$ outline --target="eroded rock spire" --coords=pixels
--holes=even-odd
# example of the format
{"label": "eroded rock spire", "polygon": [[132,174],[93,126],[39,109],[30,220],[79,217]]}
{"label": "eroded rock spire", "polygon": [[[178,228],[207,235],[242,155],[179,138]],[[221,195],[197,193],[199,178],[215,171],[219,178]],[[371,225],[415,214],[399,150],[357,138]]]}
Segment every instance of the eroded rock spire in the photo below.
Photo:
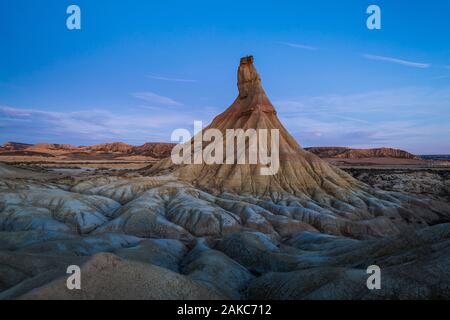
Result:
{"label": "eroded rock spire", "polygon": [[238,83],[239,95],[240,99],[246,99],[250,95],[256,93],[261,86],[261,78],[253,64],[254,60],[254,56],[247,56],[242,58],[241,57],[240,65],[238,71]]}
{"label": "eroded rock spire", "polygon": [[238,83],[239,95],[233,106],[234,111],[240,111],[242,115],[246,115],[250,114],[254,111],[261,111],[268,113],[277,114],[274,107],[268,98],[262,86],[261,78],[254,65],[254,56],[247,56],[242,58],[241,58],[238,70]]}

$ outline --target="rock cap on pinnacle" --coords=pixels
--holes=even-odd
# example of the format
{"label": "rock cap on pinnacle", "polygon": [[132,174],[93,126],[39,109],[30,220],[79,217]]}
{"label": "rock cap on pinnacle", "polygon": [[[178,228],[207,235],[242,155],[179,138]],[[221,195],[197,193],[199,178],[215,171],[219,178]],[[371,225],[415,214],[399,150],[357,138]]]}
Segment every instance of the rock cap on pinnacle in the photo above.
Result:
{"label": "rock cap on pinnacle", "polygon": [[247,56],[240,59],[240,65],[238,69],[238,80],[239,98],[244,99],[254,92],[257,88],[261,86],[261,81],[260,77],[253,64],[254,60],[254,56]]}
{"label": "rock cap on pinnacle", "polygon": [[256,110],[259,110],[267,113],[276,114],[275,109],[266,94],[262,86],[261,78],[254,65],[254,57],[250,55],[241,58],[238,70],[238,83],[239,95],[233,106],[234,111],[238,111],[245,115],[251,113]]}

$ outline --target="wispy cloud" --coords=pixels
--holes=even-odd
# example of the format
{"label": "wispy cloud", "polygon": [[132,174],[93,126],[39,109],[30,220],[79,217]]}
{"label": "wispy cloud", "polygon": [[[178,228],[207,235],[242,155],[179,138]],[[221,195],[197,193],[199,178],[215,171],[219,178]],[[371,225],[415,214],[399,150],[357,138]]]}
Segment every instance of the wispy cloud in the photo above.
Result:
{"label": "wispy cloud", "polygon": [[302,44],[287,42],[279,42],[279,44],[280,44],[294,48],[309,50],[318,50],[318,48],[313,46]]}
{"label": "wispy cloud", "polygon": [[432,65],[428,63],[422,63],[405,60],[391,57],[382,56],[367,54],[363,54],[363,57],[367,59],[379,61],[382,61],[407,66],[419,68],[428,68]]}
{"label": "wispy cloud", "polygon": [[172,131],[178,128],[182,128],[193,131],[194,120],[200,120],[206,125],[215,117],[221,108],[210,106],[205,106],[199,109],[185,108],[150,107],[146,108],[139,106],[127,108],[120,113],[102,109],[96,109],[76,111],[49,111],[37,108],[19,108],[0,104],[0,144],[9,141],[13,141],[35,143],[40,142],[82,144],[89,144],[119,141],[135,144],[141,144],[145,142],[170,141]]}
{"label": "wispy cloud", "polygon": [[183,104],[171,98],[164,96],[159,95],[152,92],[139,92],[131,94],[136,98],[150,103],[152,103],[162,105],[175,106],[179,106],[183,105]]}
{"label": "wispy cloud", "polygon": [[197,82],[197,80],[180,78],[175,78],[163,76],[155,74],[151,74],[147,76],[147,77],[152,79],[164,81],[179,82],[192,83]]}
{"label": "wispy cloud", "polygon": [[193,114],[170,111],[149,114],[149,113],[138,112],[126,114],[119,114],[100,109],[72,112],[57,112],[35,109],[23,109],[4,106],[0,106],[0,136],[2,140],[17,140],[27,142],[49,142],[88,143],[93,142],[124,141],[141,143],[149,141],[169,141],[171,131],[176,128],[190,126],[196,118]]}
{"label": "wispy cloud", "polygon": [[450,118],[447,111],[450,101],[450,87],[438,89],[427,87],[410,87],[393,90],[384,90],[343,95],[326,95],[274,101],[282,121],[299,142],[306,146],[324,146],[337,145],[364,148],[385,146],[402,148],[418,154],[435,153],[450,153],[450,142],[447,137],[450,136]]}

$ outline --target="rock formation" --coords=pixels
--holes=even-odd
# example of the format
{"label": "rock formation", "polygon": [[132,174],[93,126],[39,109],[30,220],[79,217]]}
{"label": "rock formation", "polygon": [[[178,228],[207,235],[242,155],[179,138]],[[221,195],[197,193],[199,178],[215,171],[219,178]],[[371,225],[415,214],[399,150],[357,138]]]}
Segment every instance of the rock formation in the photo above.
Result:
{"label": "rock formation", "polygon": [[90,151],[98,151],[110,153],[118,153],[127,154],[132,152],[133,146],[120,142],[113,142],[115,143],[110,143],[94,145],[94,146],[80,148],[83,150]]}
{"label": "rock formation", "polygon": [[176,144],[168,143],[146,143],[142,145],[134,148],[133,150],[133,154],[140,155],[149,156],[153,157],[157,159],[162,159],[167,157],[170,156],[171,151],[175,145]]}
{"label": "rock formation", "polygon": [[42,143],[33,145],[31,144],[15,143],[9,142],[0,147],[0,156],[23,156],[48,157],[71,158],[75,159],[81,156],[86,159],[92,158],[94,161],[102,158],[107,159],[111,159],[129,156],[144,156],[156,159],[162,159],[169,156],[174,144],[168,143],[146,143],[140,146],[134,146],[120,142],[107,143],[90,146],[82,146],[78,147],[66,144],[56,144]]}
{"label": "rock formation", "polygon": [[2,147],[4,150],[9,151],[20,151],[32,146],[31,144],[20,143],[14,142],[6,142]]}
{"label": "rock formation", "polygon": [[330,158],[349,159],[372,158],[391,158],[408,159],[421,160],[421,158],[403,150],[390,148],[361,149],[355,149],[343,147],[312,147],[310,148],[306,148],[306,150],[317,155],[322,158]]}
{"label": "rock formation", "polygon": [[[176,167],[169,158],[154,167],[150,172],[152,173],[162,169],[177,170],[176,174],[181,180],[192,182],[197,186],[213,192],[223,192],[246,193],[259,196],[270,196],[275,193],[283,193],[312,196],[329,192],[338,193],[340,188],[347,189],[358,186],[358,182],[342,171],[329,165],[314,155],[302,149],[296,141],[283,126],[277,116],[277,112],[266,95],[261,83],[261,79],[253,63],[253,57],[243,57],[241,61],[238,72],[238,83],[239,95],[232,105],[223,113],[217,116],[206,129],[219,129],[225,137],[227,129],[268,129],[279,129],[279,152],[281,168],[275,176],[264,176],[260,174],[261,165],[236,164],[210,165],[205,164]],[[245,150],[248,154],[248,144]]]}

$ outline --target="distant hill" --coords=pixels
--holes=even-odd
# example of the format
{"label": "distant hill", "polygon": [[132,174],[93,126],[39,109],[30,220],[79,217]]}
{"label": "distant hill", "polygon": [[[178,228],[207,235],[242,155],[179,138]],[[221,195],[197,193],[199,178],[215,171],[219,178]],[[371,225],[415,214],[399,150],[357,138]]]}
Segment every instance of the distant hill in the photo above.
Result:
{"label": "distant hill", "polygon": [[29,147],[33,146],[32,144],[28,144],[15,142],[6,142],[2,147],[3,150],[6,151],[21,151],[26,149]]}
{"label": "distant hill", "polygon": [[170,156],[172,150],[175,145],[176,144],[168,143],[145,143],[144,145],[137,147],[133,148],[133,152],[137,155],[151,156],[155,158],[165,158],[169,156]]}
{"label": "distant hill", "polygon": [[132,151],[135,147],[131,145],[121,142],[113,142],[115,143],[110,143],[100,144],[92,146],[86,147],[81,147],[80,149],[87,151],[99,151],[107,153],[118,153],[127,154],[132,153]]}
{"label": "distant hill", "polygon": [[170,156],[171,151],[175,144],[167,143],[146,143],[140,146],[135,146],[120,142],[107,143],[90,146],[75,146],[67,144],[49,144],[51,143],[29,144],[12,142],[8,142],[0,147],[0,156],[8,156],[12,157],[17,156],[23,157],[26,156],[43,157],[47,158],[52,157],[61,157],[71,159],[112,159],[122,157],[132,156],[149,157],[155,159],[161,159]]}
{"label": "distant hill", "polygon": [[95,145],[90,147],[84,147],[81,149],[88,151],[99,151],[107,153],[121,153],[124,155],[149,156],[158,159],[164,158],[170,156],[171,151],[175,145],[170,143],[146,143],[140,146],[134,146],[119,142],[104,144]]}
{"label": "distant hill", "polygon": [[322,158],[349,159],[376,158],[391,158],[404,159],[421,160],[421,158],[406,151],[398,149],[390,148],[359,149],[355,149],[343,147],[312,147],[310,148],[304,148],[309,152],[313,153]]}

